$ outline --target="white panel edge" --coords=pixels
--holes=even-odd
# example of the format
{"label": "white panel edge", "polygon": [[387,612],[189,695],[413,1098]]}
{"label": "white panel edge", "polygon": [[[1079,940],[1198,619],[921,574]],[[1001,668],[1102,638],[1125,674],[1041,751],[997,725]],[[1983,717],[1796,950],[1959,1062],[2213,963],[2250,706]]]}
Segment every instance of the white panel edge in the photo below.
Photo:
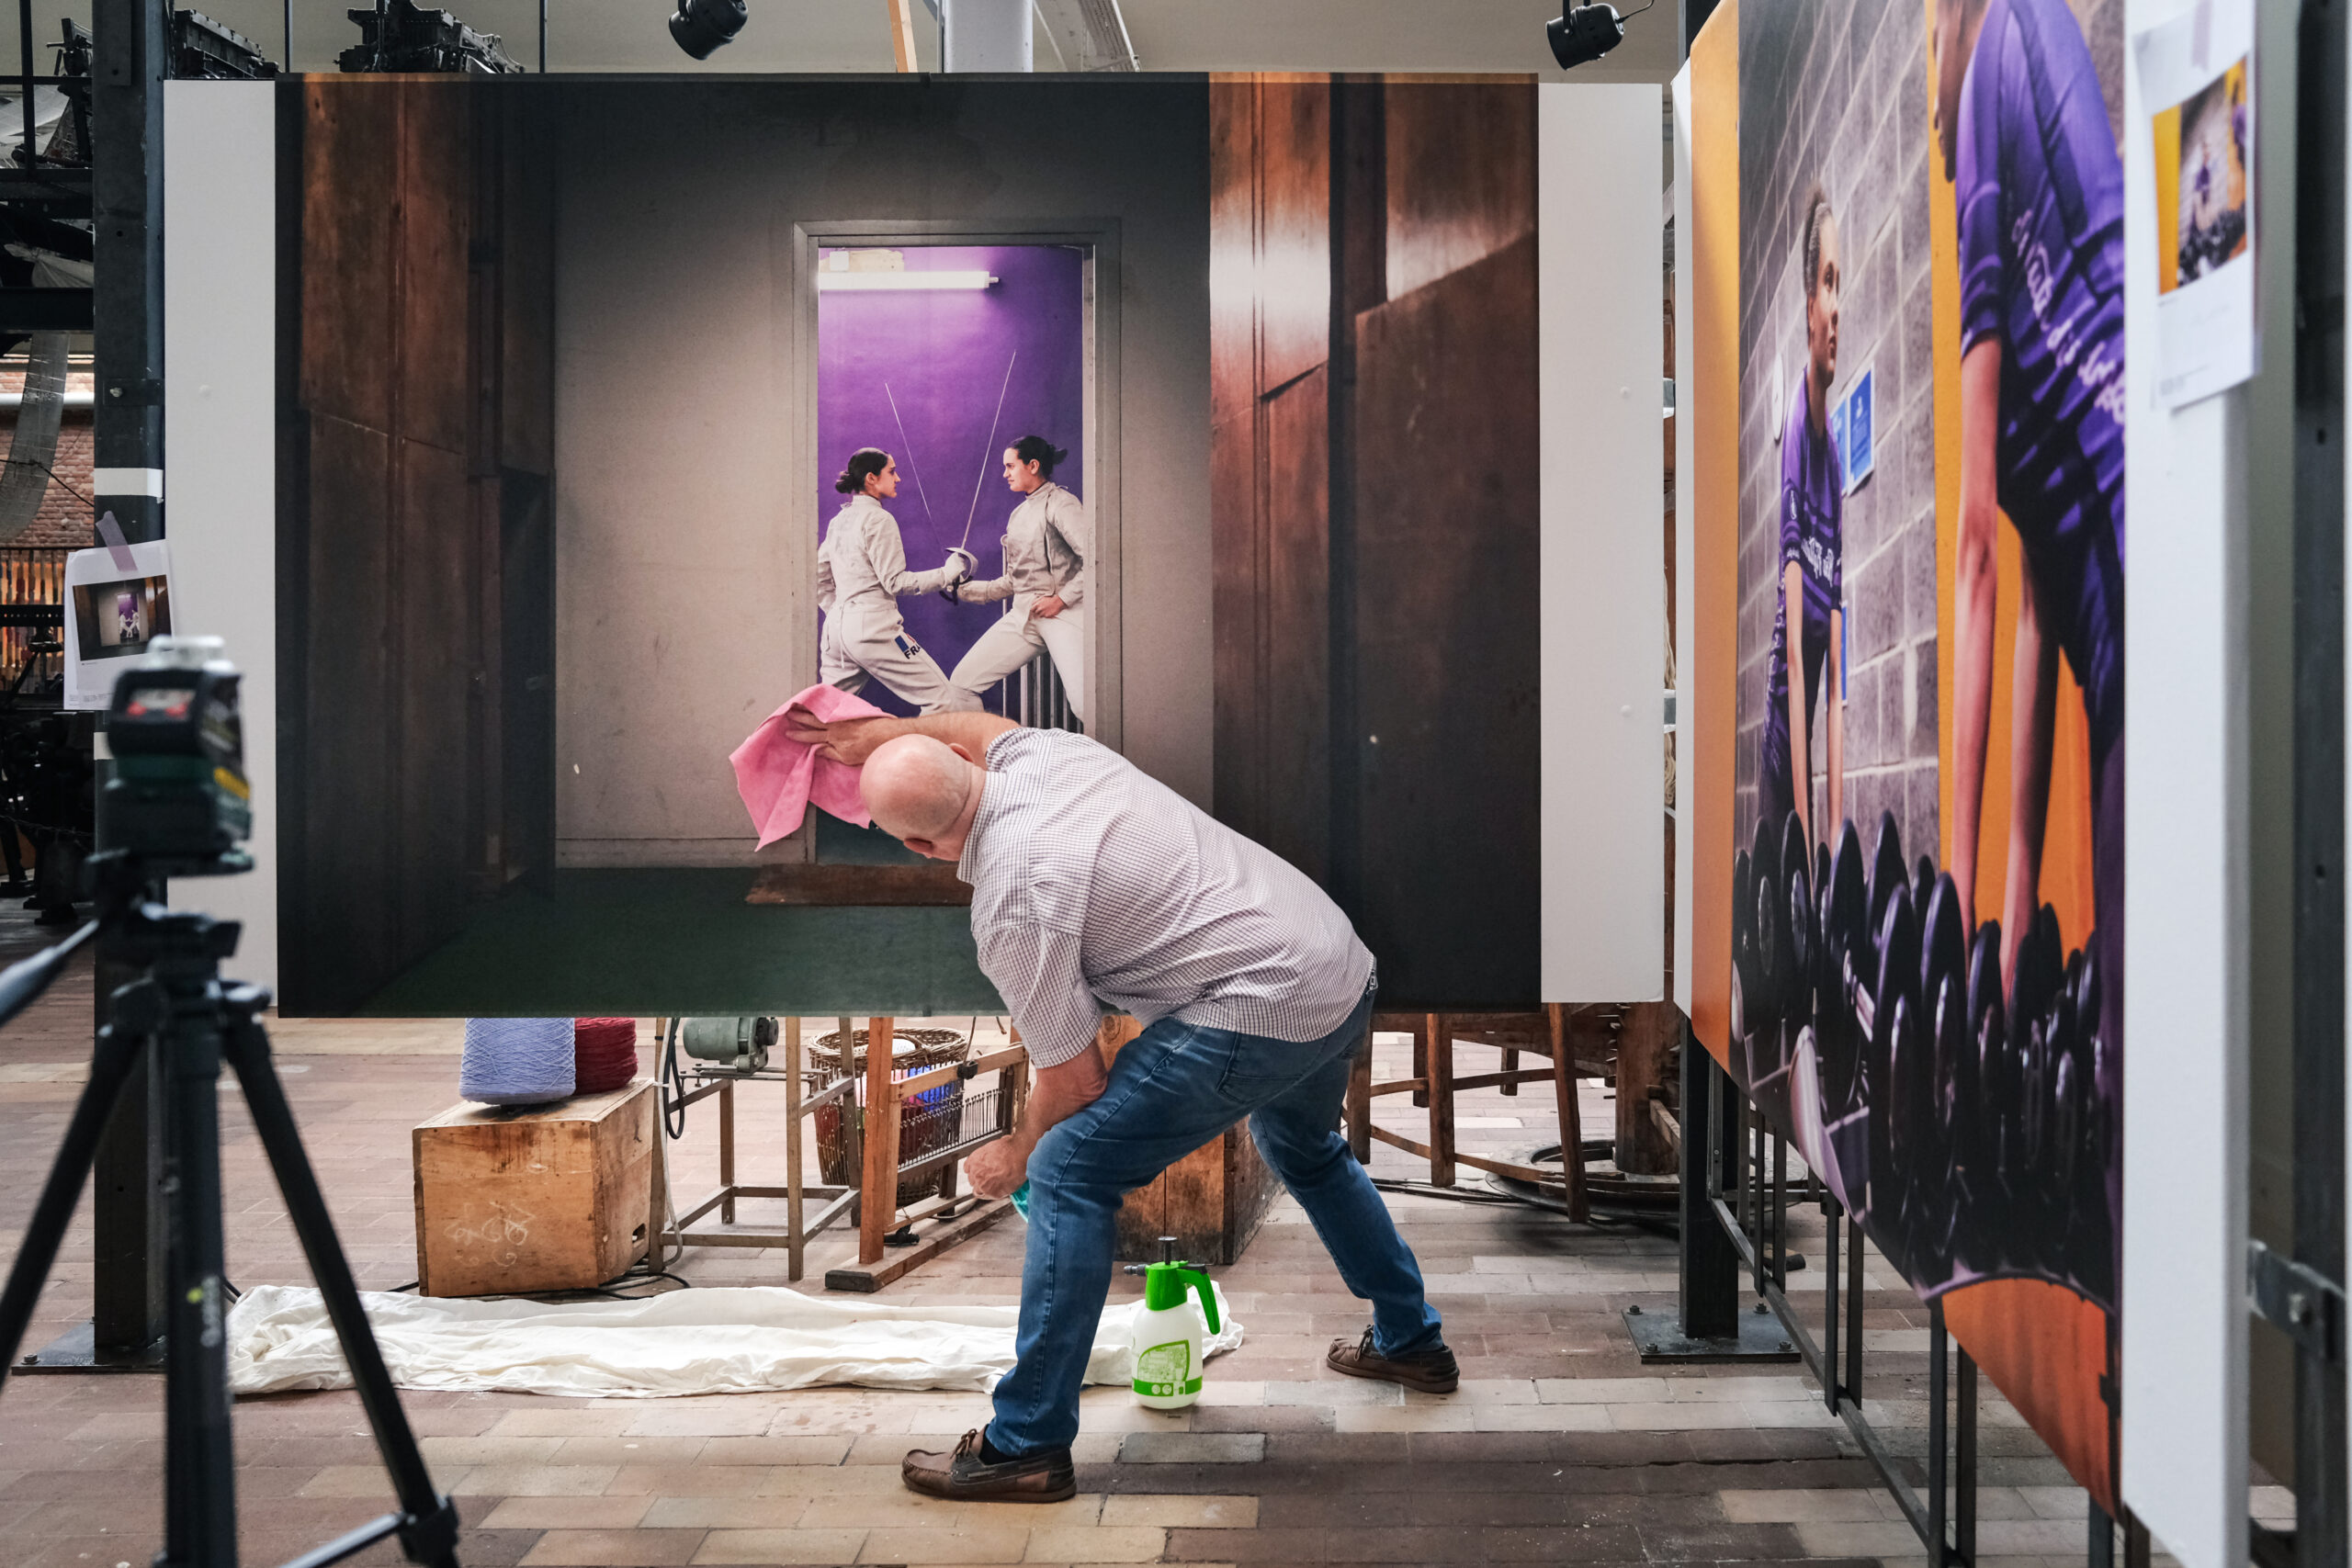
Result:
{"label": "white panel edge", "polygon": [[[2135,264],[2127,290],[2128,500],[2132,547],[2126,616],[2127,739],[2125,1017],[2131,1021],[2123,1082],[2120,1499],[2186,1568],[2238,1568],[2247,1561],[2247,1311],[2245,1303],[2248,1046],[2245,513],[2242,390],[2166,415],[2154,408],[2154,280]],[[2137,77],[2126,53],[2126,254],[2134,259],[2157,254],[2153,166]],[[2178,0],[2126,0],[2129,35],[2181,9]]]}
{"label": "white panel edge", "polygon": [[1693,276],[1690,72],[1687,61],[1671,82],[1674,127],[1676,499],[1675,664],[1678,692],[1675,799],[1678,812],[1673,877],[1674,916],[1672,966],[1676,1004],[1687,1018],[1692,1010],[1692,970],[1694,833],[1692,743],[1694,710],[1696,574],[1694,456],[1695,349],[1691,289]]}
{"label": "white panel edge", "polygon": [[229,655],[241,670],[247,772],[254,792],[253,871],[240,876],[176,881],[170,890],[175,902],[243,922],[243,938],[225,973],[276,989],[278,983],[276,526],[276,90],[271,83],[176,81],[166,84],[164,106],[164,436],[172,485],[164,524],[173,550],[177,616],[187,632],[224,637]]}
{"label": "white panel edge", "polygon": [[1662,714],[1666,647],[1662,474],[1664,440],[1657,389],[1663,350],[1658,171],[1661,106],[1658,86],[1544,84],[1537,88],[1541,447],[1539,668],[1542,768],[1542,1000],[1566,1002],[1661,1000],[1666,960]]}

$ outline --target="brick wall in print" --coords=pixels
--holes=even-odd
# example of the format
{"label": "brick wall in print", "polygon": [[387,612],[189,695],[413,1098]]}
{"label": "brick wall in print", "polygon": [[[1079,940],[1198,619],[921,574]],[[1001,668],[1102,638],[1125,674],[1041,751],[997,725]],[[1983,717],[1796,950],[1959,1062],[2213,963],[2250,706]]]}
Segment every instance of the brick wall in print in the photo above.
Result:
{"label": "brick wall in print", "polygon": [[[1849,680],[1845,715],[1845,808],[1870,844],[1881,810],[1891,810],[1912,855],[1938,846],[1937,569],[1928,200],[1928,60],[1924,7],[1894,0],[1745,0],[1741,20],[1741,423],[1735,843],[1748,843],[1757,819],[1757,767],[1779,582],[1780,428],[1806,363],[1803,233],[1808,193],[1816,180],[1827,193],[1844,250],[1839,350],[1832,408],[1866,370],[1874,378],[1874,471],[1843,502],[1843,584]],[[1824,803],[1825,724],[1816,707],[1811,726],[1815,811]]]}

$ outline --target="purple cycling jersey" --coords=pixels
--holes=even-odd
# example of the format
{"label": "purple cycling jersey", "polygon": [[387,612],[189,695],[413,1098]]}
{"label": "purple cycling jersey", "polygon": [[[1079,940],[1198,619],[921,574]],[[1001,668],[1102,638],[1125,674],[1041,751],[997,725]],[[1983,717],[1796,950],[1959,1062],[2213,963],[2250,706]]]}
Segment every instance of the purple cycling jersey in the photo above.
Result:
{"label": "purple cycling jersey", "polygon": [[[1781,441],[1779,549],[1773,576],[1778,586],[1792,561],[1801,569],[1800,650],[1804,671],[1805,713],[1814,713],[1829,649],[1830,619],[1842,593],[1842,463],[1826,427],[1816,434],[1808,417],[1811,385],[1809,372],[1801,372]],[[1767,705],[1760,744],[1759,805],[1766,818],[1783,816],[1795,807],[1795,765],[1791,757],[1787,612],[1784,596],[1778,592],[1767,679]]]}
{"label": "purple cycling jersey", "polygon": [[1996,496],[2018,532],[2044,624],[2055,633],[2083,690],[2094,748],[2102,756],[2122,726],[2124,506],[2124,202],[2120,160],[2089,49],[2064,0],[1990,0],[1958,107],[1956,170],[1962,354],[1988,337],[2002,343]]}

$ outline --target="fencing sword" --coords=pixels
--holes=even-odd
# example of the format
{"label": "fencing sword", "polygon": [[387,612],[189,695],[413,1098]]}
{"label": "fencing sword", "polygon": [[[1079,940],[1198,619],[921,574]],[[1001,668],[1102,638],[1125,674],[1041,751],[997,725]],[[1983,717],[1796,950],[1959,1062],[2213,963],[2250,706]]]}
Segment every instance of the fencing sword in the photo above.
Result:
{"label": "fencing sword", "polygon": [[988,458],[994,451],[994,437],[1001,418],[1001,413],[1009,390],[1010,378],[1017,358],[1017,349],[1008,360],[1008,367],[989,430],[967,520],[959,549],[968,543],[969,533],[977,515],[977,503],[987,479]]}
{"label": "fencing sword", "polygon": [[[889,383],[885,379],[885,389],[901,441],[902,447],[909,452],[909,469],[915,481],[926,515],[927,525],[935,540],[940,535],[917,465],[912,456],[911,445]],[[968,581],[975,559],[968,551],[959,547],[951,553],[951,558],[961,557],[965,563],[960,574],[939,591],[943,598],[955,604],[957,590],[963,581]]]}
{"label": "fencing sword", "polygon": [[889,384],[885,380],[885,391],[893,413],[894,422],[900,434],[902,447],[910,453],[909,469],[916,483],[926,514],[926,519],[936,538],[938,531],[917,466],[911,453],[911,445]]}

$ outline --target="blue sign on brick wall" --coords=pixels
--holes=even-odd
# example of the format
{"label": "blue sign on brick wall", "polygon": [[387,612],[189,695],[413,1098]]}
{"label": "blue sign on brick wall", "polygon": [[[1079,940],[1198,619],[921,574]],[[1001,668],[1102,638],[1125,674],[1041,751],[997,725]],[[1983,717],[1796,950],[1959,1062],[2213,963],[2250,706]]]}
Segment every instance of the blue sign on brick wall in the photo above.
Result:
{"label": "blue sign on brick wall", "polygon": [[1845,473],[1845,492],[1850,494],[1868,479],[1874,466],[1873,439],[1873,371],[1866,368],[1853,382],[1846,397],[1835,408],[1833,426]]}

